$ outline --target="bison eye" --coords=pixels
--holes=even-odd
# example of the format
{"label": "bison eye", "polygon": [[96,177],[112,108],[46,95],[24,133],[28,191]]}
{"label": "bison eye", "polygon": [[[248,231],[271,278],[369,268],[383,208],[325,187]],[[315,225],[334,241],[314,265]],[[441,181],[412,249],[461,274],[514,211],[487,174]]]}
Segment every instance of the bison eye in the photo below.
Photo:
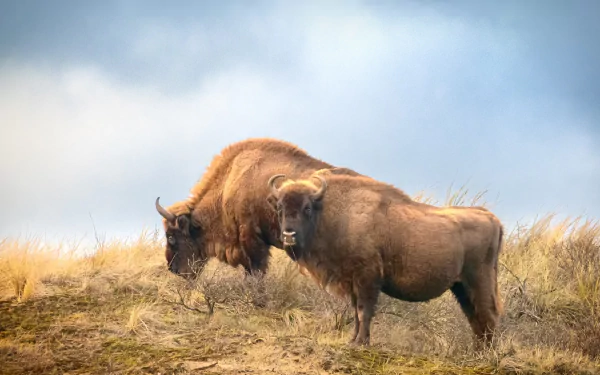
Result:
{"label": "bison eye", "polygon": [[176,241],[174,237],[175,236],[170,235],[168,237],[167,235],[167,240],[169,244],[173,246],[174,244],[175,246]]}
{"label": "bison eye", "polygon": [[312,210],[310,206],[306,206],[304,210],[306,214],[310,214]]}

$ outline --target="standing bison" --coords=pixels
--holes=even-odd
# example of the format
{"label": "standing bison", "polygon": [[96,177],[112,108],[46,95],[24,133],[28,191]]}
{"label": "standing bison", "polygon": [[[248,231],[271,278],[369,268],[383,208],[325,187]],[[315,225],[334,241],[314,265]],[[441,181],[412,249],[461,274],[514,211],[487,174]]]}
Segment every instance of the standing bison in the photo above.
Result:
{"label": "standing bison", "polygon": [[[308,271],[323,288],[340,296],[349,296],[355,311],[355,328],[350,343],[369,345],[371,322],[380,291],[397,299],[414,302],[425,301],[441,296],[448,288],[455,295],[475,334],[478,346],[490,343],[502,309],[497,286],[497,264],[503,236],[503,228],[498,218],[486,209],[477,207],[437,207],[417,202],[393,186],[359,176],[344,176],[317,172],[308,179],[294,181],[281,174],[272,176],[269,180],[270,195],[280,221],[281,239],[287,251],[293,254],[300,267]],[[285,180],[278,189],[275,185],[280,178]]]}
{"label": "standing bison", "polygon": [[167,208],[162,207],[157,197],[155,204],[157,211],[162,217],[167,239],[166,258],[170,271],[188,279],[194,279],[201,271],[209,258],[214,257],[234,267],[242,265],[248,275],[260,270],[263,275],[267,270],[270,246],[284,248],[279,240],[277,218],[265,199],[268,192],[267,180],[277,170],[298,178],[308,177],[312,172],[321,169],[329,169],[334,174],[360,175],[350,169],[338,168],[312,157],[291,143],[269,138],[254,138],[231,144],[213,159],[202,179],[192,188],[188,199],[177,203]]}

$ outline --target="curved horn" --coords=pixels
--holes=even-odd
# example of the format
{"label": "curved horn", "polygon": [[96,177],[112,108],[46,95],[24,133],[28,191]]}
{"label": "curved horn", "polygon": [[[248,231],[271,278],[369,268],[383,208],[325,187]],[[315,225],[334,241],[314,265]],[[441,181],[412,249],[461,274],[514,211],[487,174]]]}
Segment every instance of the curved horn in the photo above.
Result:
{"label": "curved horn", "polygon": [[167,220],[167,221],[172,222],[174,221],[176,217],[171,213],[161,206],[159,202],[160,197],[157,197],[155,204],[157,210],[159,214]]}
{"label": "curved horn", "polygon": [[312,195],[313,199],[317,200],[321,199],[327,188],[327,183],[325,179],[325,178],[320,175],[313,175],[312,177],[316,179],[320,180],[321,185],[318,191],[313,194]]}
{"label": "curved horn", "polygon": [[270,177],[270,179],[268,181],[268,185],[270,188],[273,194],[276,196],[278,195],[278,189],[274,186],[275,182],[278,178],[285,178],[285,175],[283,174],[277,174]]}

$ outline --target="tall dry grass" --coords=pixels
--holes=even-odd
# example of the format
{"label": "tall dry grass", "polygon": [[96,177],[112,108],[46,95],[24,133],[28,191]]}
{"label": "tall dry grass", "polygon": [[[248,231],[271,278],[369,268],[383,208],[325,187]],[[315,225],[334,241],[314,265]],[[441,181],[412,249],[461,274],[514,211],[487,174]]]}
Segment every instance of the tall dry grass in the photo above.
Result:
{"label": "tall dry grass", "polygon": [[38,239],[31,239],[23,241],[6,239],[0,242],[0,297],[16,297],[18,301],[25,301],[35,296],[51,295],[59,287],[69,285],[77,285],[83,289],[89,288],[91,279],[111,280],[125,284],[134,279],[139,283],[147,279],[148,270],[154,270],[162,263],[159,254],[162,248],[157,232],[151,234],[144,230],[137,239],[131,240],[118,239],[108,242],[98,243],[95,250],[89,254],[78,252],[76,248],[68,249],[63,245],[53,247],[44,244]]}
{"label": "tall dry grass", "polygon": [[[162,234],[145,232],[133,241],[117,240],[99,244],[92,254],[79,256],[44,247],[39,241],[0,241],[0,299],[13,299],[19,303],[60,293],[103,296],[105,302],[130,296],[137,296],[123,307],[124,318],[118,324],[123,333],[158,338],[176,329],[184,330],[191,321],[181,315],[174,316],[165,306],[176,306],[207,322],[216,320],[230,328],[306,337],[322,345],[344,345],[353,324],[348,302],[333,297],[317,287],[313,281],[299,273],[296,265],[279,250],[274,248],[269,272],[263,279],[254,277],[244,279],[242,271],[211,260],[197,281],[191,284],[167,272],[164,259]],[[548,215],[527,226],[521,226],[506,234],[499,273],[500,292],[505,308],[495,350],[475,356],[471,350],[471,331],[460,309],[450,293],[428,303],[407,303],[381,295],[372,333],[373,347],[385,350],[448,359],[461,365],[484,363],[513,371],[525,371],[533,365],[551,371],[563,371],[588,366],[600,369],[600,226],[597,221],[576,218],[557,221],[554,215]],[[464,186],[457,192],[449,192],[444,204],[486,205],[482,193],[469,198]],[[416,199],[432,203],[438,202],[422,193]],[[266,308],[257,308],[257,300],[267,300]]]}

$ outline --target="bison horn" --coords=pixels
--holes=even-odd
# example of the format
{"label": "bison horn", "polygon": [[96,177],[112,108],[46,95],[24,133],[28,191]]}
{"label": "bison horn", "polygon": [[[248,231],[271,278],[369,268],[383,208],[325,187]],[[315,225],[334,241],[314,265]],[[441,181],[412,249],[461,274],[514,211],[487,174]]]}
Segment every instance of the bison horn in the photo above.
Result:
{"label": "bison horn", "polygon": [[278,175],[274,175],[269,179],[268,184],[273,194],[273,195],[277,196],[278,194],[278,190],[275,186],[275,183],[278,178],[285,178],[285,175],[283,174],[276,174]]}
{"label": "bison horn", "polygon": [[167,221],[172,222],[175,220],[175,215],[174,215],[161,206],[159,202],[160,197],[157,197],[155,204],[157,210],[159,214],[167,220]]}
{"label": "bison horn", "polygon": [[321,185],[318,191],[316,192],[312,195],[313,199],[317,200],[321,199],[326,190],[327,186],[327,184],[325,178],[320,175],[314,175],[313,178],[320,180]]}

